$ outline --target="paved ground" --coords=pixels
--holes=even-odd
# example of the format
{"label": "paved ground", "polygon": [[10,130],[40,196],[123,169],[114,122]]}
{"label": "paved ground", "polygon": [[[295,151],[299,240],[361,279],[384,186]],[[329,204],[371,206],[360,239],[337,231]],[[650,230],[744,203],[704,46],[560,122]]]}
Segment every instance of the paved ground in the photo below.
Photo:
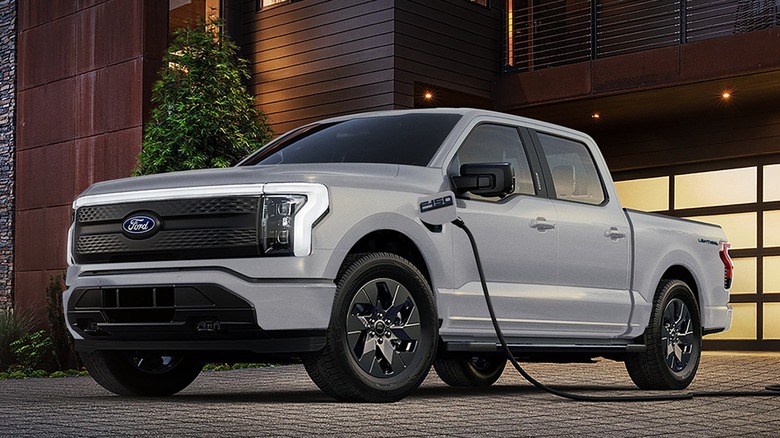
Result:
{"label": "paved ground", "polygon": [[[299,436],[303,435],[336,436],[352,435],[393,437],[422,436],[697,436],[780,436],[780,397],[744,398],[701,398],[685,401],[642,403],[586,403],[563,400],[534,389],[508,369],[494,387],[482,390],[461,390],[447,387],[432,373],[422,387],[405,400],[391,404],[348,404],[335,402],[318,391],[300,365],[283,367],[203,373],[189,388],[174,397],[163,399],[124,399],[111,395],[87,377],[0,381],[0,436]],[[697,377],[690,389],[696,391],[723,390],[759,390],[769,383],[780,383],[780,354],[767,355],[706,353]],[[635,395],[640,392],[633,387],[622,364],[604,360],[596,364],[553,365],[549,364],[528,364],[528,370],[543,381],[577,393],[596,395]]]}

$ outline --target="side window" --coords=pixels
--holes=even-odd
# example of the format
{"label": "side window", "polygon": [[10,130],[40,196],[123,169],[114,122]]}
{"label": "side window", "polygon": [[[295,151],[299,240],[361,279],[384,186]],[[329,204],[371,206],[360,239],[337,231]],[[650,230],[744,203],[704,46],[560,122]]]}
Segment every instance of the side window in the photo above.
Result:
{"label": "side window", "polygon": [[[473,163],[506,162],[511,164],[515,178],[515,188],[513,193],[531,195],[535,194],[531,171],[526,153],[517,129],[513,127],[490,124],[480,124],[473,129],[459,149],[450,167],[450,173],[458,174],[461,165]],[[487,198],[475,197],[482,199]]]}
{"label": "side window", "polygon": [[584,144],[571,140],[542,133],[537,133],[553,179],[556,199],[558,199],[596,205],[603,203],[606,198],[597,169],[587,148]]}

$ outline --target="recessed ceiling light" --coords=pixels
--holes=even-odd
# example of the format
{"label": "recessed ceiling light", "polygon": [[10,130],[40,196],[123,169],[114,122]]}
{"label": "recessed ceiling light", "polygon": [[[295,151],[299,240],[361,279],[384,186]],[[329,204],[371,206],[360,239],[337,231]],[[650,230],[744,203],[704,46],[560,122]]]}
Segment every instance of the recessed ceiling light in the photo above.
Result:
{"label": "recessed ceiling light", "polygon": [[600,119],[600,114],[598,113],[595,113],[591,114],[591,116],[593,119]]}
{"label": "recessed ceiling light", "polygon": [[423,96],[425,98],[423,99],[429,100],[433,99],[434,96],[432,92],[428,91],[426,91]]}

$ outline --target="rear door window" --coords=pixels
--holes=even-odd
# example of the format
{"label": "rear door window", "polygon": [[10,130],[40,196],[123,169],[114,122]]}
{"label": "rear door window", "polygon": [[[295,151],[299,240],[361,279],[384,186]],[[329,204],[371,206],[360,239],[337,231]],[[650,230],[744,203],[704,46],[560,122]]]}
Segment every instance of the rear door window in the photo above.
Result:
{"label": "rear door window", "polygon": [[554,195],[556,199],[595,205],[603,204],[606,198],[602,182],[592,157],[585,144],[572,140],[539,132],[538,136],[543,152],[552,175],[554,186]]}

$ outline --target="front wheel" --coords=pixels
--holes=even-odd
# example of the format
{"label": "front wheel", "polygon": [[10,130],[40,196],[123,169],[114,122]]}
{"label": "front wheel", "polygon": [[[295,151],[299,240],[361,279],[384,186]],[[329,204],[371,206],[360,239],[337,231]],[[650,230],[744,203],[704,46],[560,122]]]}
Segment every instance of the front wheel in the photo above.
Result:
{"label": "front wheel", "polygon": [[434,368],[439,376],[446,384],[456,387],[487,387],[495,383],[502,374],[505,368],[506,360],[504,356],[497,357],[487,356],[473,356],[470,357],[439,358],[434,363]]}
{"label": "front wheel", "polygon": [[634,382],[640,389],[683,389],[689,386],[697,371],[701,353],[702,331],[699,310],[696,298],[686,283],[678,280],[663,280],[658,287],[649,325],[645,334],[646,351],[630,356],[625,361],[626,369]]}
{"label": "front wheel", "polygon": [[204,365],[203,361],[191,354],[175,354],[169,355],[165,353],[137,351],[96,351],[91,353],[81,353],[80,356],[85,366],[94,380],[106,389],[118,395],[127,396],[167,396],[177,393],[189,385],[200,373]]}
{"label": "front wheel", "polygon": [[341,401],[388,402],[399,400],[419,386],[428,373],[435,354],[438,326],[435,304],[429,285],[418,269],[408,261],[396,255],[387,253],[371,253],[350,257],[337,282],[337,289],[325,346],[320,352],[304,359],[305,368],[316,385],[327,394]]}

